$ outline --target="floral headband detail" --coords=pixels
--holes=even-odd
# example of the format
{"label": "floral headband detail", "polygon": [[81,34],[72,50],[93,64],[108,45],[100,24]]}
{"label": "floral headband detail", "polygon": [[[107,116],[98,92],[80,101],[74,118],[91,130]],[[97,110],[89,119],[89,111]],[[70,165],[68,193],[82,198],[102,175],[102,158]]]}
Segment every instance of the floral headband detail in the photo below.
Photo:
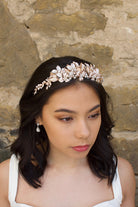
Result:
{"label": "floral headband detail", "polygon": [[99,73],[99,69],[94,66],[96,65],[93,65],[86,63],[83,64],[83,63],[78,64],[77,62],[70,63],[72,64],[70,65],[65,66],[67,67],[61,68],[60,66],[56,66],[56,69],[54,69],[50,72],[50,76],[47,78],[41,83],[37,85],[36,86],[34,90],[34,95],[38,93],[37,92],[45,87],[47,91],[49,87],[50,88],[53,82],[57,82],[57,81],[62,83],[63,82],[68,82],[72,79],[79,79],[79,81],[83,81],[84,78],[90,79],[102,84],[103,80],[103,78],[101,74]]}

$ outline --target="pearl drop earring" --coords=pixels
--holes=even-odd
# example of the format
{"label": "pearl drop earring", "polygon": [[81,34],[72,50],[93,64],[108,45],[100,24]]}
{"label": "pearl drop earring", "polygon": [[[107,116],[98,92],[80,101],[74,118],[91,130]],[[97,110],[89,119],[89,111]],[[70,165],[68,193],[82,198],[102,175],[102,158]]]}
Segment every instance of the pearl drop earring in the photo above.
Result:
{"label": "pearl drop earring", "polygon": [[39,134],[40,130],[40,126],[39,128],[40,124],[39,123],[35,124],[37,125],[36,129],[36,133],[37,131]]}

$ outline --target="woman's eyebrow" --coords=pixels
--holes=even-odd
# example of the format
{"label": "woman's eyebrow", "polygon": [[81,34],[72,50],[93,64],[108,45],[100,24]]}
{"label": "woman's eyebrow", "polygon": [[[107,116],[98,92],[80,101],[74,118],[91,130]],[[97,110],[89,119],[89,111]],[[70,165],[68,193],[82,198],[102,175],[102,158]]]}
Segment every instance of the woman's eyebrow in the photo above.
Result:
{"label": "woman's eyebrow", "polygon": [[[61,108],[54,111],[55,112],[63,112],[72,113],[76,114],[78,112],[64,108]],[[97,105],[91,108],[88,112],[88,113],[91,112],[96,109],[100,107],[100,104]]]}
{"label": "woman's eyebrow", "polygon": [[58,109],[53,112],[62,112],[73,113],[77,113],[75,111],[63,108],[59,109]]}
{"label": "woman's eyebrow", "polygon": [[99,104],[95,106],[88,111],[89,112],[91,112],[96,109],[100,107],[100,104]]}

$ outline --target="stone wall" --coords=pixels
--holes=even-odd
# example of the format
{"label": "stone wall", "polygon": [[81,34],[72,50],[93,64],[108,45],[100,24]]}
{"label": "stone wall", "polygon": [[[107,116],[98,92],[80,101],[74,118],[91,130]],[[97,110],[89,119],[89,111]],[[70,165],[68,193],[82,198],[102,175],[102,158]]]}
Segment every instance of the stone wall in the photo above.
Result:
{"label": "stone wall", "polygon": [[[87,1],[83,0],[23,0],[1,0],[0,3],[0,162],[9,156],[9,149],[4,147],[9,145],[17,136],[19,119],[18,110],[18,103],[24,87],[28,79],[36,67],[44,60],[53,56],[74,55],[85,59],[92,62],[101,68],[101,72],[104,73],[104,85],[112,99],[114,107],[113,115],[116,126],[113,132],[115,138],[113,142],[117,154],[129,160],[133,166],[136,175],[137,185],[138,187],[138,166],[137,162],[138,152],[138,137],[137,128],[138,124],[137,105],[138,102],[137,97],[138,86],[137,82],[137,60],[138,48],[136,47],[137,33],[137,13],[138,7],[137,0],[91,0]],[[137,190],[136,202],[138,207],[138,192]]]}

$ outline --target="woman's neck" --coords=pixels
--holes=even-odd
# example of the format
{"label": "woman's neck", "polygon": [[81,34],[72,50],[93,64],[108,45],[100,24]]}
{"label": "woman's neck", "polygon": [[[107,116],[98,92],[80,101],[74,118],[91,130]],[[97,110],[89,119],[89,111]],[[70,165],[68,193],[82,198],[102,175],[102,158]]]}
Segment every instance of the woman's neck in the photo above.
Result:
{"label": "woman's neck", "polygon": [[81,159],[70,157],[64,156],[59,154],[57,155],[56,153],[56,157],[53,153],[49,153],[51,154],[49,155],[47,161],[48,159],[48,166],[51,168],[53,168],[61,170],[70,170],[77,169],[81,167],[85,167],[88,166],[87,158],[86,157],[84,158],[79,158]]}

